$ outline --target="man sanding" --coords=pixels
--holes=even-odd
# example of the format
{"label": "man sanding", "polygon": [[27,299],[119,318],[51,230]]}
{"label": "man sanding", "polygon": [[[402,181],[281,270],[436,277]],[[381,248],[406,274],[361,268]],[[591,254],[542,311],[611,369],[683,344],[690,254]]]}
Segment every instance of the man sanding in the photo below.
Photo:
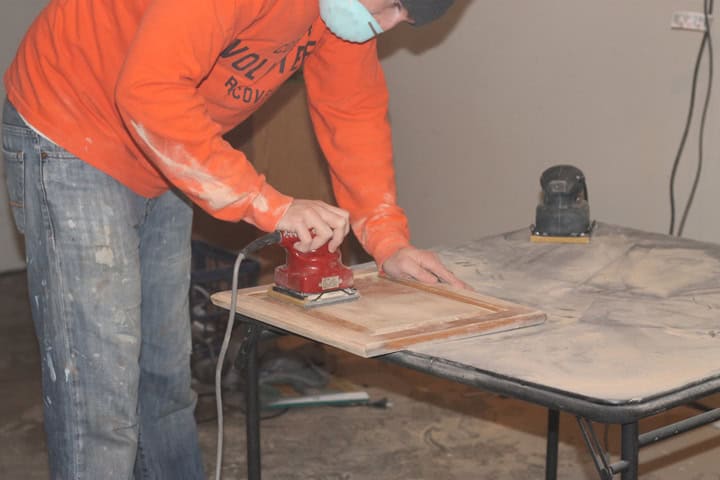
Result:
{"label": "man sanding", "polygon": [[[191,202],[226,222],[246,221],[265,231],[281,230],[296,233],[300,251],[310,251],[326,243],[334,252],[351,228],[381,270],[392,276],[463,286],[432,253],[411,247],[406,218],[396,202],[387,89],[377,54],[375,37],[404,21],[420,26],[442,15],[453,0],[51,0],[29,29],[4,79],[8,95],[3,114],[3,149],[10,200],[16,225],[25,236],[30,297],[42,360],[44,413],[52,479],[204,479],[193,412],[196,398],[190,387],[190,328],[187,299],[190,265]],[[274,189],[255,171],[243,153],[233,148],[221,137],[256,111],[288,78],[302,68],[315,133],[329,163],[337,207],[322,202],[292,198]]]}

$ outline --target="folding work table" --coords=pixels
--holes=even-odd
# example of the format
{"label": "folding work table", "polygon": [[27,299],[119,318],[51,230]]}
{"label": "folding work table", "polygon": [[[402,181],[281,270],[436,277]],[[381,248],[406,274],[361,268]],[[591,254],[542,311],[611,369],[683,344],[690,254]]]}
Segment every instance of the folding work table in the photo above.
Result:
{"label": "folding work table", "polygon": [[[437,250],[450,269],[481,293],[543,310],[547,316],[545,324],[490,335],[419,345],[377,358],[548,408],[546,479],[557,479],[559,411],[575,414],[601,479],[610,479],[619,474],[622,480],[637,479],[640,447],[720,419],[720,409],[710,409],[695,416],[650,432],[640,433],[638,420],[720,392],[720,246],[598,223],[589,244],[530,243],[528,228]],[[257,340],[266,326],[245,309],[245,340],[242,349],[246,358],[247,394],[248,479],[260,480],[259,418]],[[613,462],[598,441],[591,422],[621,425],[621,458]]]}

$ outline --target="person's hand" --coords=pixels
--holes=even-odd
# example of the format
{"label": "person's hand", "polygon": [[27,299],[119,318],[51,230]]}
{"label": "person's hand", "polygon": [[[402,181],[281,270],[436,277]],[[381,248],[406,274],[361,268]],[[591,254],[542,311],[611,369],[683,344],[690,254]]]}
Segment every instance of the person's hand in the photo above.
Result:
{"label": "person's hand", "polygon": [[459,279],[443,265],[437,255],[433,252],[418,249],[412,246],[408,246],[400,249],[383,263],[382,268],[387,275],[400,279],[413,279],[428,284],[434,284],[443,282],[455,287],[467,289],[473,289],[468,285]]}
{"label": "person's hand", "polygon": [[311,200],[295,199],[278,223],[276,229],[297,234],[298,240],[294,247],[301,252],[312,251],[327,243],[330,252],[335,252],[349,232],[350,226],[348,212],[339,208],[318,200]]}

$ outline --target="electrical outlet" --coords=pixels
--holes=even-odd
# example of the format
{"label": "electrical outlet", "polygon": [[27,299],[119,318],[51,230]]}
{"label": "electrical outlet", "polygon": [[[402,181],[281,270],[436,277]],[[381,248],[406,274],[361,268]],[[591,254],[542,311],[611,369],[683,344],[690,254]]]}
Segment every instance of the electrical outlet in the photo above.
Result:
{"label": "electrical outlet", "polygon": [[[671,28],[674,29],[696,31],[705,32],[706,28],[705,16],[703,12],[683,11],[673,12],[671,23]],[[708,23],[712,22],[712,16],[708,16]]]}

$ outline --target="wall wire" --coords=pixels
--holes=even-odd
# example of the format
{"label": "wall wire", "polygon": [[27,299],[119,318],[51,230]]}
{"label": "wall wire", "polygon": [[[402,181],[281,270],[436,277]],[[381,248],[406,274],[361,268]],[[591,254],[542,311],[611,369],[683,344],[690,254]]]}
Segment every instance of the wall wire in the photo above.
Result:
{"label": "wall wire", "polygon": [[[703,10],[705,21],[705,29],[694,67],[690,100],[687,118],[681,139],[672,168],[670,179],[670,204],[671,208],[669,234],[673,235],[682,236],[684,229],[697,189],[702,171],[704,150],[704,135],[707,113],[710,102],[714,70],[712,38],[709,20],[713,10],[714,0],[703,0]],[[692,122],[699,72],[706,46],[708,54],[708,80],[701,118],[698,140],[698,160],[695,175],[689,196],[678,227],[677,234],[675,230],[676,211],[675,190],[675,183],[678,168]]]}

